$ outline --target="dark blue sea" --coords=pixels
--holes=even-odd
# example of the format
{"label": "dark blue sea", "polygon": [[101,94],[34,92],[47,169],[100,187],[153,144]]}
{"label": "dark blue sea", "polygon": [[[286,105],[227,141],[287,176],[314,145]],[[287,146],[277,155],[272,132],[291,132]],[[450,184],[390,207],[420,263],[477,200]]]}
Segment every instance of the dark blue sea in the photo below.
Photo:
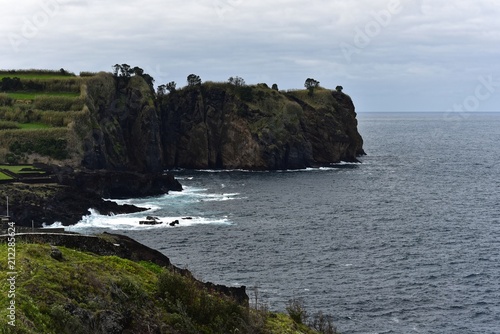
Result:
{"label": "dark blue sea", "polygon": [[[337,164],[326,168],[276,172],[223,171],[174,171],[186,190],[159,197],[124,201],[153,208],[148,212],[135,215],[104,217],[94,211],[71,230],[87,233],[106,231],[125,234],[164,253],[178,266],[189,269],[198,279],[229,285],[246,285],[253,303],[256,289],[258,303],[264,303],[272,310],[283,311],[290,299],[300,299],[310,314],[320,311],[331,315],[339,331],[345,334],[392,333],[500,333],[500,113],[362,113],[358,114],[359,130],[364,139],[367,156],[361,158],[362,164]],[[166,224],[146,227],[137,223],[147,215],[159,216]],[[181,223],[171,228],[167,223],[176,219]]]}

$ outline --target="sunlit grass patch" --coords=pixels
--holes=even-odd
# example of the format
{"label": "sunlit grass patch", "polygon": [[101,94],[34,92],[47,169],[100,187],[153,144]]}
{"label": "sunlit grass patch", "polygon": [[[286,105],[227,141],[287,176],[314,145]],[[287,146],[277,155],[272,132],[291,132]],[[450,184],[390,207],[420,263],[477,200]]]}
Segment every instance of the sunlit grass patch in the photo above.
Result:
{"label": "sunlit grass patch", "polygon": [[34,100],[36,97],[41,96],[46,97],[44,96],[57,97],[62,97],[75,98],[79,97],[80,93],[72,92],[12,92],[7,94],[9,97],[15,100]]}
{"label": "sunlit grass patch", "polygon": [[11,180],[12,178],[11,176],[7,175],[0,171],[0,181],[3,180]]}

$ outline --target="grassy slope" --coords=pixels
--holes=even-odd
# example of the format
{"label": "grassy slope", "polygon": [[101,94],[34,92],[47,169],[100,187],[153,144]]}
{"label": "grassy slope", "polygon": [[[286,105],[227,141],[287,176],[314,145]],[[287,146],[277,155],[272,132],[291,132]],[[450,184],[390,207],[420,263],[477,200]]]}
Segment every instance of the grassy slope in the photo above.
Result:
{"label": "grassy slope", "polygon": [[117,328],[121,326],[124,333],[175,333],[315,333],[306,327],[295,324],[288,316],[247,309],[232,302],[201,289],[191,280],[148,262],[137,263],[114,256],[100,256],[71,249],[60,247],[64,261],[58,261],[50,256],[52,246],[17,242],[16,248],[16,319],[16,329],[6,325],[9,286],[7,280],[7,244],[0,244],[0,258],[6,259],[0,263],[0,318],[2,323],[0,333],[98,333],[109,330],[115,320]]}

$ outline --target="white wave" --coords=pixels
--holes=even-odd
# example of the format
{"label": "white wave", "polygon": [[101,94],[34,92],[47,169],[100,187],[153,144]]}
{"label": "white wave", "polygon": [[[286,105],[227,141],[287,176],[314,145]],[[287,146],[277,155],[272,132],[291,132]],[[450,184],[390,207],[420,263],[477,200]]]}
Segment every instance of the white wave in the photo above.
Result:
{"label": "white wave", "polygon": [[[142,221],[146,221],[147,214],[142,213],[142,216],[132,215],[120,215],[108,216],[99,214],[96,210],[90,209],[91,214],[83,217],[76,225],[65,227],[69,231],[73,231],[77,232],[92,229],[101,228],[113,230],[147,230],[156,229],[175,228],[207,224],[228,225],[232,224],[226,217],[222,218],[190,217],[171,216],[169,217],[163,216],[157,217],[159,222],[161,223],[153,225],[139,223]],[[170,223],[177,220],[180,223],[174,226],[170,226]],[[57,227],[54,225],[50,225],[50,227]]]}
{"label": "white wave", "polygon": [[[185,212],[190,212],[189,208],[190,204],[204,202],[219,202],[240,199],[239,193],[213,193],[208,189],[199,187],[185,186],[183,192],[175,192],[153,197],[124,199],[116,200],[118,199],[109,200],[122,205],[125,204],[133,205],[149,209],[140,213],[109,215],[101,215],[96,209],[90,209],[90,214],[85,216],[75,225],[65,227],[67,231],[81,232],[99,228],[114,230],[145,230],[167,228],[173,228],[169,223],[178,220],[179,224],[174,228],[189,226],[207,224],[213,224],[226,225],[233,224],[225,217],[218,217],[212,218],[200,216],[196,214],[188,219],[184,216],[179,216]],[[139,223],[147,220],[146,216],[155,216],[163,223],[152,225]],[[64,227],[59,222],[45,227]],[[172,213],[172,216],[164,216],[165,212]]]}
{"label": "white wave", "polygon": [[235,172],[254,173],[265,173],[272,172],[269,170],[259,170],[241,169],[198,169],[193,171],[207,173],[226,173]]}

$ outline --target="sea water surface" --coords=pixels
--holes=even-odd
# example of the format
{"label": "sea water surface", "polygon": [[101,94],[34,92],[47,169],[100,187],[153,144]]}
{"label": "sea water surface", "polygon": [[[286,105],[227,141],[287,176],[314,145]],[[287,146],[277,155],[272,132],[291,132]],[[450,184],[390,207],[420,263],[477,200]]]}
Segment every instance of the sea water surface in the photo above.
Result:
{"label": "sea water surface", "polygon": [[[185,191],[162,196],[124,201],[152,208],[146,213],[105,217],[95,212],[70,229],[85,233],[108,231],[125,234],[167,255],[175,265],[187,268],[200,279],[228,285],[245,285],[252,300],[256,289],[258,302],[267,304],[273,310],[284,310],[289,299],[301,299],[310,314],[320,311],[331,315],[340,332],[347,334],[382,333],[500,333],[500,113],[359,113],[358,120],[366,154],[361,164],[338,164],[325,168],[275,172],[219,171],[175,171],[176,176],[185,187]],[[153,226],[139,225],[146,215],[159,216],[165,224]],[[167,224],[176,219],[181,223],[175,228]]]}

